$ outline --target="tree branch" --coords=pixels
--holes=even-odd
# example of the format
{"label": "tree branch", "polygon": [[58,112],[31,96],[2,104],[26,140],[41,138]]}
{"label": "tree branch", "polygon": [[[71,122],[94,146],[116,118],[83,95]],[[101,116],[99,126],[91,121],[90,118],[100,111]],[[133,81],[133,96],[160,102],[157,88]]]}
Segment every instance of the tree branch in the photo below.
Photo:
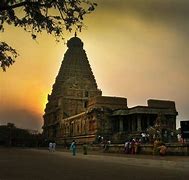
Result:
{"label": "tree branch", "polygon": [[21,7],[29,3],[27,2],[22,2],[17,4],[11,5],[4,5],[6,4],[0,5],[0,11],[2,11],[12,9],[19,7]]}
{"label": "tree branch", "polygon": [[[18,4],[8,5],[4,5],[6,4],[0,5],[0,11],[4,11],[8,10],[13,9],[27,5],[35,5],[35,4],[39,6],[46,6],[46,4],[42,4],[38,2],[24,1],[25,2],[16,3]],[[49,3],[50,5],[53,1],[53,0]]]}

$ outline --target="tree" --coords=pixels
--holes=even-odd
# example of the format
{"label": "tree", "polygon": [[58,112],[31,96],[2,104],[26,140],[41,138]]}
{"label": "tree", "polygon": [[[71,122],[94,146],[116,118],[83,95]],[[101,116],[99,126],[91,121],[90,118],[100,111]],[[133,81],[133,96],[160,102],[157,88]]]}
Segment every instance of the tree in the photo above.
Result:
{"label": "tree", "polygon": [[[32,39],[36,39],[37,35],[43,31],[45,31],[49,34],[53,34],[58,42],[63,37],[65,30],[70,31],[74,29],[77,31],[81,31],[82,27],[84,26],[83,21],[83,17],[93,11],[98,4],[92,2],[88,0],[0,0],[0,29],[1,33],[4,32],[4,24],[12,25],[16,27],[20,27],[31,34]],[[7,68],[15,62],[15,58],[19,55],[14,48],[10,46],[5,42],[0,42],[0,66],[5,72]]]}

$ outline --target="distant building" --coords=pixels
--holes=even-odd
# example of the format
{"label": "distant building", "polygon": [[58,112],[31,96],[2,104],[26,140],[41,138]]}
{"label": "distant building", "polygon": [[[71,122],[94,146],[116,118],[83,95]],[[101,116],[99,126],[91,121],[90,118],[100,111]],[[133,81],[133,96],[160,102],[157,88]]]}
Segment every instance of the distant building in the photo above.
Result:
{"label": "distant building", "polygon": [[98,89],[96,81],[92,71],[84,49],[83,48],[83,42],[77,37],[73,37],[67,42],[68,49],[65,54],[59,72],[52,89],[52,93],[48,97],[48,102],[46,105],[44,117],[43,134],[50,139],[55,139],[60,142],[69,142],[73,139],[75,139],[79,142],[95,142],[100,135],[106,139],[117,140],[121,137],[121,134],[127,135],[138,134],[145,131],[149,127],[154,125],[159,113],[163,114],[165,118],[165,126],[172,130],[176,130],[176,120],[177,112],[175,106],[175,102],[171,101],[155,100],[148,100],[148,106],[138,106],[130,108],[127,107],[127,98],[102,96],[102,92]]}

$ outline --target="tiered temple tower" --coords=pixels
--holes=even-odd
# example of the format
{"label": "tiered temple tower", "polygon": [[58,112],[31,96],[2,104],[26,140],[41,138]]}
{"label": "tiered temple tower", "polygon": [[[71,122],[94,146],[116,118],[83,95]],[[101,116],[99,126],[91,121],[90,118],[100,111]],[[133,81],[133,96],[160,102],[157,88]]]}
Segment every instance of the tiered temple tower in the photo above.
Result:
{"label": "tiered temple tower", "polygon": [[46,105],[44,117],[44,127],[43,125],[44,133],[49,137],[55,137],[57,132],[56,128],[61,120],[68,117],[78,114],[85,111],[87,107],[88,100],[89,98],[98,96],[102,94],[101,90],[97,89],[97,84],[85,52],[83,48],[83,42],[77,37],[72,37],[67,43],[68,50],[66,52],[59,71],[52,89],[52,93],[48,97],[48,102]]}

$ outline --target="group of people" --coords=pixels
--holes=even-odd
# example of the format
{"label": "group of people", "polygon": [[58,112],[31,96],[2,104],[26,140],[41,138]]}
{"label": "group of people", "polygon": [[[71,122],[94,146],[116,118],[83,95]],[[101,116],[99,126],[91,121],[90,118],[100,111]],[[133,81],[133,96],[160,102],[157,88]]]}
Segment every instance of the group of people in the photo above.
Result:
{"label": "group of people", "polygon": [[[48,146],[49,152],[55,152],[56,148],[56,142],[54,141],[50,141],[49,144],[49,148]],[[71,150],[74,157],[76,154],[76,144],[75,140],[73,140],[70,146],[70,150]]]}
{"label": "group of people", "polygon": [[[141,143],[138,139],[134,140],[136,139],[131,139],[130,141],[126,141],[124,145],[124,152],[127,154],[138,154],[140,150],[140,143]],[[163,142],[158,139],[157,138],[154,142],[153,149],[153,155],[159,155],[164,156],[166,154],[167,148]]]}
{"label": "group of people", "polygon": [[[127,154],[137,154],[139,153],[140,143],[139,139],[130,139],[130,140],[125,142],[124,147],[124,152]],[[167,148],[164,143],[163,143],[158,139],[157,138],[154,142],[153,151],[153,155],[157,155],[158,154],[164,156],[166,153]],[[73,156],[77,155],[76,154],[76,144],[75,140],[73,140],[70,146],[70,151],[71,151]],[[50,152],[54,152],[56,148],[56,142],[54,141],[50,141],[49,144],[49,150]],[[104,145],[104,151],[107,151],[111,142],[109,139]],[[84,143],[83,146],[83,154],[85,155],[87,154],[87,150],[88,148],[86,143]]]}
{"label": "group of people", "polygon": [[140,151],[139,150],[140,143],[138,139],[134,140],[136,139],[131,139],[130,141],[126,141],[124,145],[124,152],[127,154],[136,154]]}
{"label": "group of people", "polygon": [[56,142],[54,141],[51,142],[50,140],[49,145],[49,152],[54,152],[56,149]]}
{"label": "group of people", "polygon": [[[77,155],[76,154],[76,144],[75,140],[73,140],[70,146],[70,151],[71,151],[73,156]],[[88,154],[88,148],[87,143],[84,143],[83,146],[83,154],[86,155]]]}
{"label": "group of people", "polygon": [[[72,153],[73,156],[77,155],[76,154],[76,144],[75,140],[73,140],[70,146],[70,148],[69,148]],[[49,144],[49,148],[48,146],[49,152],[55,152],[56,146],[56,142],[54,141],[50,141]],[[87,155],[87,152],[88,148],[86,143],[84,143],[83,146],[83,154],[86,155]]]}

